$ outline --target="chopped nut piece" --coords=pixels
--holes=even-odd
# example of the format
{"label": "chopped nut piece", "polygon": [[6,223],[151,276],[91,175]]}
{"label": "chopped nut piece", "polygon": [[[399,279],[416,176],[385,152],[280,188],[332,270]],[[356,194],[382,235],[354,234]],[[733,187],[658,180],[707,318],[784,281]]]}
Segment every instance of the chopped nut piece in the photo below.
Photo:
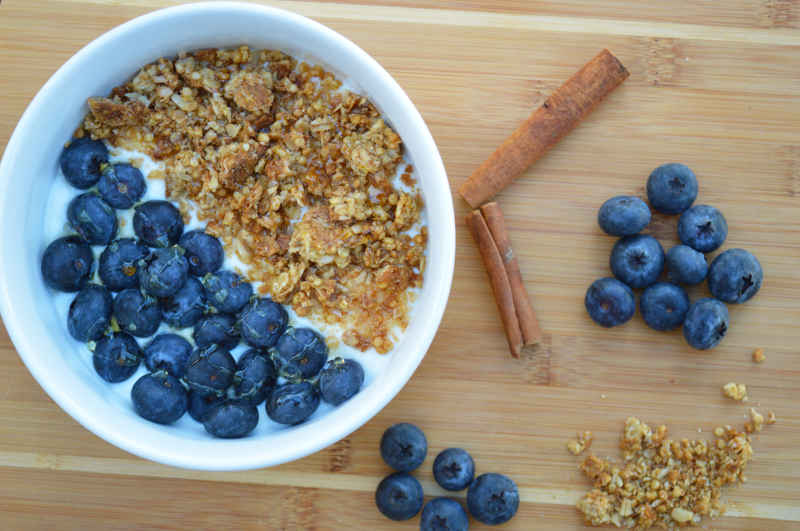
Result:
{"label": "chopped nut piece", "polygon": [[762,430],[764,422],[764,416],[756,412],[752,407],[751,409],[751,415],[753,426],[756,432],[760,432]]}
{"label": "chopped nut piece", "polygon": [[568,449],[574,454],[577,455],[586,449],[590,447],[592,443],[594,438],[593,434],[589,430],[584,432],[579,432],[577,435],[577,440],[570,441],[567,445]]}
{"label": "chopped nut piece", "polygon": [[765,424],[770,425],[775,424],[776,420],[775,414],[771,411],[770,410],[768,417],[768,418],[765,422]]}
{"label": "chopped nut piece", "polygon": [[693,519],[694,513],[688,510],[682,508],[676,507],[670,513],[672,518],[676,521],[680,523],[684,523]]}
{"label": "chopped nut piece", "polygon": [[723,388],[724,395],[735,400],[740,401],[747,402],[748,400],[746,394],[746,388],[744,384],[727,383]]}
{"label": "chopped nut piece", "polygon": [[753,357],[754,362],[759,363],[763,362],[765,358],[765,356],[762,349],[761,348],[757,348],[754,352]]}

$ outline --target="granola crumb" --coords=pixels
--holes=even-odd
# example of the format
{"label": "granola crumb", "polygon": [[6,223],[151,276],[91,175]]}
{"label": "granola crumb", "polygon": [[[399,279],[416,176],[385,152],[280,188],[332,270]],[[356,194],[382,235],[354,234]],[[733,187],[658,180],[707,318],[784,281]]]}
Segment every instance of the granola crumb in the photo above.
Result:
{"label": "granola crumb", "polygon": [[776,420],[775,414],[771,411],[769,411],[768,417],[766,421],[765,420],[765,424],[770,425],[775,424]]}
{"label": "granola crumb", "polygon": [[764,416],[758,413],[751,407],[751,413],[752,423],[755,431],[759,433],[762,429],[764,424]]}
{"label": "granola crumb", "polygon": [[763,362],[765,358],[765,356],[762,349],[760,348],[756,348],[753,354],[753,358],[754,362],[759,363]]}
{"label": "granola crumb", "polygon": [[727,383],[723,388],[723,392],[725,396],[733,399],[738,401],[747,402],[748,400],[746,393],[746,386],[743,384]]}
{"label": "granola crumb", "polygon": [[588,431],[577,433],[577,440],[570,441],[567,445],[568,449],[575,455],[579,454],[586,449],[590,447],[592,443],[594,438],[593,433]]}

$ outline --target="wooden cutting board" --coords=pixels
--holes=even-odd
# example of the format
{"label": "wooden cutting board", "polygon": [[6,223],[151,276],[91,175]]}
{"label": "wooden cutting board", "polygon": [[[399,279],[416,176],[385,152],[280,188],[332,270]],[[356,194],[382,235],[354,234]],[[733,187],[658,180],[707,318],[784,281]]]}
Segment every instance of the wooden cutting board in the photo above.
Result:
{"label": "wooden cutting board", "polygon": [[[751,407],[776,413],[778,421],[754,439],[755,454],[745,486],[725,492],[733,505],[727,516],[702,523],[717,530],[800,530],[800,355],[800,4],[794,0],[664,1],[658,0],[495,0],[356,0],[352,2],[264,2],[314,18],[347,36],[378,60],[411,96],[432,131],[448,171],[455,202],[458,245],[454,282],[447,312],[428,355],[398,398],[364,427],[328,449],[294,463],[270,469],[238,473],[204,473],[176,469],[139,459],[97,438],[64,413],[33,380],[0,326],[0,529],[141,529],[412,530],[420,520],[394,524],[381,516],[372,502],[375,485],[390,471],[379,458],[378,441],[385,428],[398,421],[414,422],[426,432],[430,447],[427,462],[415,473],[429,496],[445,494],[432,480],[431,462],[445,447],[460,446],[472,453],[479,473],[495,471],[509,475],[519,484],[522,503],[517,517],[500,529],[572,530],[585,528],[574,502],[589,488],[564,444],[580,430],[595,432],[594,452],[615,458],[624,421],[632,415],[652,425],[666,424],[674,438],[709,437],[717,425],[742,425]],[[731,331],[717,350],[697,353],[685,344],[680,331],[662,334],[649,330],[638,316],[621,328],[605,330],[592,325],[583,308],[584,291],[594,279],[608,275],[607,256],[615,239],[602,235],[595,221],[597,208],[611,195],[643,195],[647,174],[659,164],[676,161],[692,166],[700,181],[699,202],[718,206],[731,228],[724,248],[745,247],[760,258],[766,277],[760,294],[748,304],[731,308]],[[527,286],[546,338],[537,351],[518,361],[511,359],[485,271],[463,220],[469,209],[455,189],[550,93],[605,46],[617,53],[632,75],[593,115],[497,198],[505,214]],[[35,93],[60,65],[92,39],[135,16],[176,3],[171,0],[4,0],[0,12],[0,150]],[[676,243],[676,218],[656,215],[648,231],[668,248]],[[722,397],[723,384],[746,383],[751,403],[743,404]],[[750,358],[755,347],[763,348],[767,361],[757,366]],[[693,300],[708,294],[702,286],[689,292]],[[486,529],[472,520],[471,529]]]}

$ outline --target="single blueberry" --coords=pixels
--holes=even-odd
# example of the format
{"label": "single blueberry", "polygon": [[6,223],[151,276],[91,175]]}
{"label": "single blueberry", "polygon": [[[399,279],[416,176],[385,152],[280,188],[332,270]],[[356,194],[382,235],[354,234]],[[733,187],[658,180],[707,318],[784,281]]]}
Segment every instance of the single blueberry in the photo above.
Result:
{"label": "single blueberry", "polygon": [[275,388],[278,376],[274,363],[270,358],[267,351],[259,349],[250,349],[241,355],[237,363],[237,370],[234,376],[235,396],[247,399],[255,406],[259,405],[264,402],[269,395]]}
{"label": "single blueberry", "polygon": [[206,431],[215,437],[222,438],[238,438],[246,436],[256,428],[259,420],[259,414],[257,408],[247,400],[238,398],[226,400],[209,408],[203,418],[203,424]]}
{"label": "single blueberry", "polygon": [[645,323],[651,328],[657,331],[671,331],[681,326],[690,306],[689,296],[683,288],[676,284],[668,282],[658,282],[645,289],[640,300],[640,310]]}
{"label": "single blueberry", "polygon": [[631,319],[635,311],[635,298],[631,288],[614,278],[601,278],[594,282],[587,291],[585,298],[585,308],[591,319],[598,325],[609,328],[623,324]]}
{"label": "single blueberry", "polygon": [[230,315],[221,313],[211,313],[202,317],[194,327],[193,338],[197,347],[204,348],[217,343],[226,349],[230,350],[236,347],[239,343],[238,330],[236,318]]}
{"label": "single blueberry", "polygon": [[118,292],[128,289],[140,288],[137,262],[149,254],[148,248],[137,240],[130,238],[123,238],[111,242],[102,253],[99,260],[98,274],[106,288],[113,292]]}
{"label": "single blueberry", "polygon": [[287,327],[284,333],[278,340],[272,352],[272,357],[279,375],[294,383],[299,381],[312,379],[320,373],[328,358],[328,348],[323,337],[315,331],[309,328],[299,328]]}
{"label": "single blueberry", "polygon": [[618,237],[631,236],[641,231],[649,224],[651,217],[650,209],[644,201],[634,196],[617,196],[606,201],[598,211],[598,223],[601,229],[609,235]]}
{"label": "single blueberry", "polygon": [[48,245],[44,252],[41,263],[41,270],[45,283],[52,289],[64,292],[78,292],[86,286],[93,272],[94,264],[94,256],[90,245],[84,240],[77,236],[67,236],[55,240]]}
{"label": "single blueberry", "polygon": [[67,211],[68,221],[75,231],[93,245],[107,245],[114,239],[118,231],[119,223],[115,210],[95,192],[88,192],[77,196],[70,201]]}
{"label": "single blueberry", "polygon": [[209,273],[215,272],[222,266],[225,255],[221,242],[216,238],[207,234],[202,230],[193,230],[183,234],[179,240],[179,245],[185,249],[186,253],[186,257],[189,264],[189,274],[199,277],[202,277]]}
{"label": "single blueberry", "polygon": [[112,312],[112,297],[110,293],[105,287],[95,284],[89,284],[79,292],[69,307],[67,322],[68,330],[73,337],[81,342],[95,341],[100,339],[110,324]]}
{"label": "single blueberry", "polygon": [[225,270],[212,273],[206,276],[203,281],[209,303],[221,313],[235,314],[241,311],[248,302],[253,294],[253,288],[251,284],[242,280],[238,274],[232,271]]}
{"label": "single blueberry", "polygon": [[671,248],[666,254],[666,264],[669,279],[675,282],[679,282],[688,285],[696,285],[701,283],[706,277],[708,270],[708,265],[703,254],[686,245],[678,245]]}
{"label": "single blueberry", "polygon": [[178,246],[155,249],[146,257],[138,262],[138,274],[141,287],[147,293],[155,297],[167,297],[176,293],[184,284],[188,275],[188,264],[182,248]]}
{"label": "single blueberry", "polygon": [[137,337],[145,338],[153,335],[158,329],[161,319],[156,298],[145,295],[141,290],[135,289],[121,291],[113,300],[113,315],[120,329]]}
{"label": "single blueberry", "polygon": [[275,389],[267,398],[265,404],[265,409],[268,416],[272,421],[282,424],[292,425],[301,423],[314,413],[318,407],[320,402],[319,396],[313,384],[305,381],[295,384],[289,384]]}
{"label": "single blueberry", "polygon": [[408,423],[398,423],[388,428],[383,434],[380,444],[380,453],[385,463],[396,470],[403,472],[409,472],[419,467],[423,462],[427,454],[427,441],[423,432],[415,425]]}
{"label": "single blueberry", "polygon": [[712,295],[723,302],[740,304],[748,301],[760,290],[763,279],[763,271],[761,265],[754,255],[744,249],[729,249],[717,256],[713,261],[708,271],[708,286]]}
{"label": "single blueberry", "polygon": [[236,369],[236,362],[228,350],[218,345],[212,345],[206,348],[199,348],[194,351],[188,362],[184,375],[184,380],[189,386],[191,390],[204,396],[213,395],[220,396],[224,395],[233,382],[233,376]]}
{"label": "single blueberry", "polygon": [[101,140],[92,140],[87,136],[80,138],[72,138],[62,153],[60,161],[61,169],[67,181],[74,187],[82,190],[87,189],[97,183],[101,176],[100,165],[108,162],[108,149]]}
{"label": "single blueberry", "polygon": [[223,402],[228,399],[226,395],[218,396],[214,395],[204,396],[193,391],[189,391],[189,400],[188,411],[191,418],[198,422],[202,423],[206,412],[214,406]]}
{"label": "single blueberry", "polygon": [[145,365],[149,371],[153,372],[161,370],[165,371],[176,378],[183,378],[187,365],[189,359],[192,353],[192,348],[189,342],[181,336],[170,333],[163,333],[155,336],[145,347],[143,357]]}
{"label": "single blueberry", "polygon": [[449,448],[439,453],[433,463],[433,475],[436,482],[444,489],[450,491],[460,491],[468,487],[474,478],[475,470],[475,464],[469,453],[460,448]]}
{"label": "single blueberry", "polygon": [[696,199],[698,192],[698,184],[695,174],[685,164],[671,163],[657,167],[649,176],[647,184],[647,195],[652,207],[659,212],[670,215],[680,214],[688,209]]}
{"label": "single blueberry", "polygon": [[180,380],[164,371],[158,371],[153,373],[144,375],[135,382],[131,390],[131,400],[138,414],[147,420],[161,424],[170,424],[181,418],[187,411],[189,402],[188,393]]}
{"label": "single blueberry", "polygon": [[376,489],[375,498],[376,504],[381,513],[388,518],[395,521],[405,521],[415,516],[421,510],[423,503],[423,490],[418,480],[406,472],[397,472],[388,476],[381,481]]}
{"label": "single blueberry", "polygon": [[364,371],[360,364],[356,361],[352,359],[343,359],[338,357],[328,361],[320,374],[318,382],[318,391],[322,400],[333,405],[339,405],[353,396],[360,390],[364,379]]}
{"label": "single blueberry", "polygon": [[127,163],[107,164],[101,170],[102,175],[98,183],[98,190],[103,199],[115,209],[127,210],[133,206],[144,194],[146,190],[146,184],[145,179],[140,170]]}
{"label": "single blueberry", "polygon": [[495,473],[487,473],[477,477],[470,485],[467,494],[467,506],[470,513],[477,521],[487,525],[497,525],[509,521],[517,512],[519,505],[519,495],[517,486],[514,481],[503,475]]}
{"label": "single blueberry", "polygon": [[111,383],[118,383],[129,379],[138,369],[141,357],[141,349],[133,336],[125,332],[111,332],[98,340],[94,346],[93,355],[93,365],[99,376]]}
{"label": "single blueberry", "polygon": [[610,257],[609,264],[612,272],[615,277],[632,288],[644,288],[657,281],[665,267],[665,254],[663,248],[657,240],[649,235],[638,234],[636,235],[622,238],[613,246]]}
{"label": "single blueberry", "polygon": [[205,289],[201,282],[194,277],[187,277],[185,283],[173,294],[159,299],[162,320],[171,326],[177,329],[192,327],[202,318],[208,308]]}
{"label": "single blueberry", "polygon": [[706,350],[714,347],[720,342],[727,332],[729,325],[729,316],[727,308],[724,303],[714,298],[705,298],[697,301],[691,306],[685,317],[683,325],[683,334],[689,345],[698,350]]}
{"label": "single blueberry", "polygon": [[726,221],[722,214],[716,208],[706,205],[695,205],[684,212],[679,219],[678,228],[678,236],[682,243],[702,253],[709,253],[719,248],[724,242],[727,236],[728,229]]}
{"label": "single blueberry", "polygon": [[460,504],[448,498],[439,497],[431,500],[426,504],[422,511],[420,526],[420,531],[468,531],[468,516]]}
{"label": "single blueberry", "polygon": [[134,208],[133,227],[138,238],[143,242],[152,247],[169,247],[177,244],[184,230],[184,224],[179,210],[172,203],[162,200],[152,200],[139,204]]}
{"label": "single blueberry", "polygon": [[248,346],[258,348],[270,348],[275,346],[286,329],[288,322],[288,313],[281,305],[268,298],[259,298],[253,300],[242,312],[239,322],[240,326],[241,338]]}

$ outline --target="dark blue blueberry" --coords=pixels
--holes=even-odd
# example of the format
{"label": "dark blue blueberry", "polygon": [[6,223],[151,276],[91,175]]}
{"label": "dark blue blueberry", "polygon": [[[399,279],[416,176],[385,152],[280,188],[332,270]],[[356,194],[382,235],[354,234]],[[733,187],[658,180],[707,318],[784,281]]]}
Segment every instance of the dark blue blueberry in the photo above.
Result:
{"label": "dark blue blueberry", "polygon": [[644,288],[657,281],[665,267],[665,254],[663,248],[657,240],[649,235],[638,234],[636,235],[622,238],[613,246],[610,257],[609,264],[612,272],[615,277],[632,288]]}
{"label": "dark blue blueberry", "polygon": [[256,428],[259,420],[259,414],[257,408],[247,400],[235,398],[226,400],[209,408],[203,418],[203,424],[206,431],[215,437],[224,438],[238,438],[246,436]]}
{"label": "dark blue blueberry", "polygon": [[333,405],[339,405],[353,396],[359,391],[364,379],[364,371],[360,364],[356,361],[352,359],[343,359],[338,357],[327,362],[320,375],[318,382],[318,391],[322,400]]}
{"label": "dark blue blueberry", "polygon": [[422,510],[420,525],[420,531],[468,531],[468,517],[461,505],[453,500],[442,497],[431,499]]}
{"label": "dark blue blueberry", "polygon": [[668,282],[658,282],[645,289],[640,300],[640,310],[645,323],[654,330],[663,332],[673,330],[681,326],[690,306],[689,296],[683,288],[676,284]]}
{"label": "dark blue blueberry", "polygon": [[697,285],[707,278],[708,266],[704,255],[688,246],[684,245],[677,245],[666,252],[666,264],[669,279],[675,282],[679,282],[688,285]]}
{"label": "dark blue blueberry", "polygon": [[173,294],[159,299],[159,304],[163,321],[177,329],[192,327],[201,319],[208,307],[205,289],[201,282],[193,277],[187,277],[185,282],[181,288]]}
{"label": "dark blue blueberry", "polygon": [[375,495],[376,504],[381,513],[388,518],[395,521],[405,521],[415,516],[421,510],[423,503],[423,490],[418,480],[406,472],[396,472],[383,479],[377,487]]}
{"label": "dark blue blueberry", "polygon": [[188,264],[182,248],[178,246],[155,249],[146,257],[138,262],[138,274],[141,287],[147,293],[155,297],[167,297],[176,293],[184,284],[188,275]]}
{"label": "dark blue blueberry", "polygon": [[470,485],[467,494],[467,506],[470,514],[478,521],[487,525],[498,525],[509,521],[517,512],[519,505],[519,495],[517,486],[514,481],[503,475],[495,473],[487,473],[477,477]]}
{"label": "dark blue blueberry", "polygon": [[108,151],[104,143],[100,140],[92,140],[87,136],[80,138],[73,138],[62,153],[60,161],[61,169],[67,181],[74,187],[82,190],[87,189],[97,183],[101,176],[100,165],[108,162]]}
{"label": "dark blue blueberry", "polygon": [[727,236],[728,229],[726,221],[722,214],[716,208],[706,205],[696,205],[684,212],[679,219],[678,228],[678,236],[682,243],[702,253],[709,253],[719,248],[724,242]]}
{"label": "dark blue blueberry", "polygon": [[164,371],[158,371],[153,373],[144,375],[135,382],[131,390],[131,400],[138,414],[147,420],[161,424],[170,424],[181,418],[187,411],[189,402],[188,393],[180,380]]}
{"label": "dark blue blueberry", "polygon": [[237,273],[227,270],[213,273],[207,276],[203,282],[205,286],[209,303],[222,313],[235,314],[241,311],[248,302],[253,294],[253,288],[251,284],[243,281]]}
{"label": "dark blue blueberry", "polygon": [[618,196],[606,201],[598,211],[598,223],[601,229],[609,235],[618,237],[631,236],[641,231],[649,224],[651,217],[650,209],[644,201],[634,196]]}
{"label": "dark blue blueberry", "polygon": [[727,308],[724,303],[714,298],[705,298],[697,301],[691,306],[685,317],[683,325],[683,334],[689,345],[698,350],[706,350],[714,347],[720,342],[727,332],[729,325],[729,316]]}
{"label": "dark blue blueberry", "polygon": [[398,471],[405,472],[413,471],[422,464],[427,454],[427,441],[423,432],[415,425],[408,423],[398,423],[388,428],[383,434],[380,444],[380,453],[386,464]]}
{"label": "dark blue blueberry", "polygon": [[449,448],[439,453],[433,463],[433,474],[434,478],[439,485],[446,490],[451,491],[460,491],[468,487],[474,478],[475,470],[475,464],[469,453],[460,448]]}
{"label": "dark blue blueberry", "polygon": [[228,399],[226,395],[218,396],[214,395],[204,396],[193,391],[189,391],[189,400],[188,411],[190,416],[196,421],[202,423],[206,412],[214,406],[223,402]]}
{"label": "dark blue blueberry", "polygon": [[137,289],[123,290],[113,300],[113,314],[120,329],[137,337],[145,338],[153,335],[160,325],[161,317],[156,298],[148,296]]}
{"label": "dark blue blueberry", "polygon": [[763,279],[763,271],[761,265],[754,255],[744,249],[728,249],[715,258],[708,270],[708,286],[712,295],[723,302],[740,304],[748,301],[760,290]]}
{"label": "dark blue blueberry", "polygon": [[113,292],[117,292],[140,287],[137,261],[144,258],[149,254],[148,248],[137,240],[130,238],[123,238],[114,241],[103,251],[100,257],[98,274],[106,288]]}
{"label": "dark blue blueberry", "polygon": [[259,349],[250,349],[241,355],[237,363],[237,370],[234,376],[235,393],[237,397],[247,399],[255,406],[262,404],[275,388],[278,375],[274,363],[270,358],[267,351]]}
{"label": "dark blue blueberry", "polygon": [[133,227],[138,238],[151,247],[169,247],[177,244],[184,230],[184,224],[178,208],[168,201],[160,200],[151,200],[138,205],[134,208]]}
{"label": "dark blue blueberry", "polygon": [[211,395],[222,396],[233,383],[233,376],[236,369],[236,362],[228,350],[218,345],[212,345],[206,348],[199,348],[194,351],[188,362],[184,375],[184,379],[192,391],[205,396]]}
{"label": "dark blue blueberry", "polygon": [[229,350],[235,348],[239,343],[238,331],[236,318],[228,314],[216,313],[210,313],[202,317],[194,327],[193,338],[197,347],[204,348],[216,343]]}
{"label": "dark blue blueberry", "polygon": [[141,349],[133,336],[125,332],[112,332],[97,340],[93,352],[93,365],[99,376],[111,383],[117,383],[129,379],[138,369],[141,357]]}
{"label": "dark blue blueberry", "polygon": [[83,342],[94,341],[100,339],[110,324],[112,312],[112,297],[110,293],[105,287],[94,284],[89,284],[79,292],[69,307],[67,323],[70,334],[76,339]]}
{"label": "dark blue blueberry", "polygon": [[270,348],[275,346],[286,329],[288,322],[288,314],[282,305],[274,302],[268,298],[259,298],[252,301],[243,311],[239,319],[241,338],[248,346],[259,348]]}
{"label": "dark blue blueberry", "polygon": [[294,383],[303,380],[313,379],[322,369],[328,358],[328,348],[323,337],[312,329],[288,327],[279,339],[272,352],[272,357],[275,363],[279,375]]}
{"label": "dark blue blueberry", "polygon": [[301,423],[315,412],[320,402],[319,396],[313,384],[305,381],[295,384],[291,384],[277,388],[270,394],[265,403],[265,409],[267,414],[272,421],[282,424],[292,425]]}
{"label": "dark blue blueberry", "polygon": [[144,195],[146,188],[146,183],[141,171],[128,163],[105,165],[102,170],[102,176],[98,183],[98,190],[103,199],[114,208],[125,210],[130,208]]}
{"label": "dark blue blueberry", "polygon": [[631,288],[614,278],[601,278],[594,282],[587,291],[585,298],[585,308],[591,319],[598,325],[609,328],[623,324],[631,319],[635,311],[635,298]]}
{"label": "dark blue blueberry", "polygon": [[52,289],[64,292],[78,292],[86,286],[93,272],[94,258],[91,247],[86,241],[77,236],[65,236],[50,243],[45,250],[41,262],[41,270],[45,283]]}
{"label": "dark blue blueberry", "polygon": [[95,192],[87,192],[72,199],[68,205],[67,214],[68,221],[75,231],[93,245],[108,245],[117,235],[119,224],[116,211]]}
{"label": "dark blue blueberry", "polygon": [[170,375],[180,379],[184,376],[188,361],[192,354],[192,348],[189,342],[179,335],[168,333],[163,333],[155,336],[151,342],[144,349],[144,353],[143,357],[145,365],[149,371],[154,372],[160,370],[166,371]]}
{"label": "dark blue blueberry", "polygon": [[189,274],[199,277],[202,277],[209,273],[215,272],[222,266],[225,255],[221,242],[216,238],[207,234],[202,230],[193,230],[183,234],[179,240],[179,245],[185,249],[187,258],[189,265]]}
{"label": "dark blue blueberry", "polygon": [[698,184],[695,174],[684,164],[670,163],[658,167],[649,176],[647,184],[647,193],[650,203],[655,210],[664,214],[672,215],[679,214],[685,211],[692,205],[698,194]]}

